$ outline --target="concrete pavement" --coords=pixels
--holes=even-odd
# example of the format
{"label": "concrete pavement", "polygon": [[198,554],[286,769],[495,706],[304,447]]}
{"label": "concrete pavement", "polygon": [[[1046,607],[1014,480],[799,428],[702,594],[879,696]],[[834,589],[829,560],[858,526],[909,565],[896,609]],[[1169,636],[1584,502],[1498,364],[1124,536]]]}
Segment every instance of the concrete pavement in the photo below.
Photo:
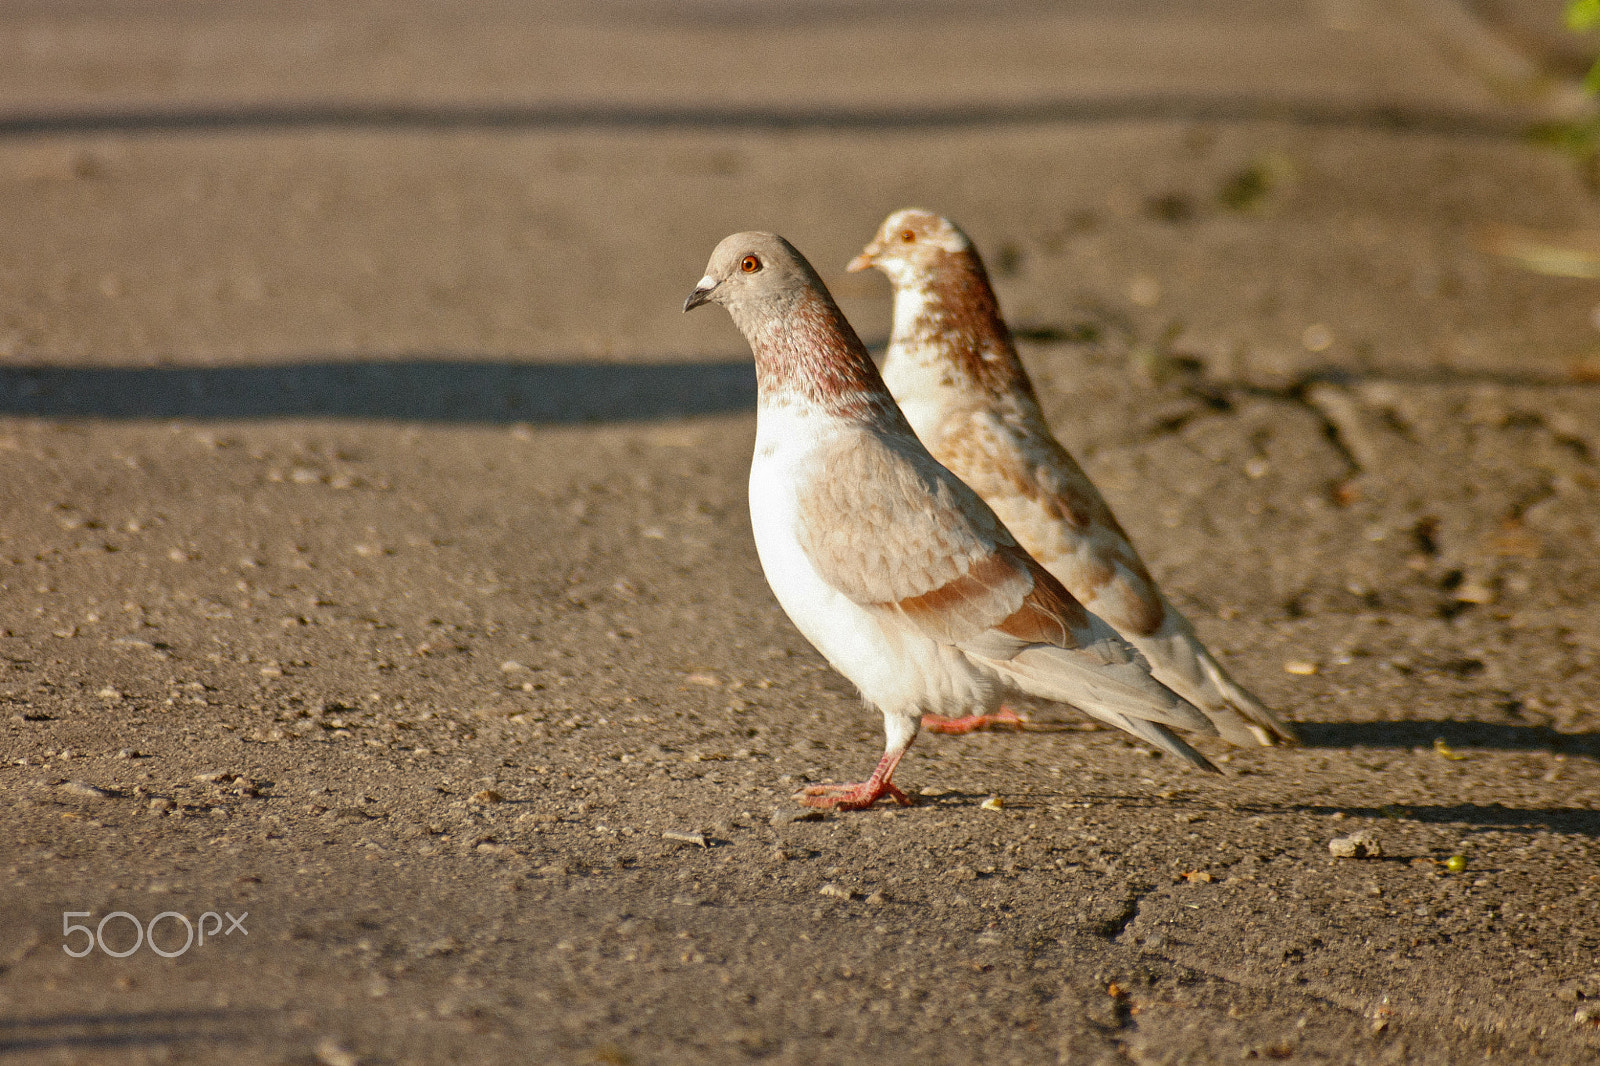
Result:
{"label": "concrete pavement", "polygon": [[[1539,275],[1492,251],[1498,233],[1581,245],[1598,220],[1579,166],[1524,135],[1541,110],[1487,76],[1437,10],[1370,3],[806,3],[781,8],[711,0],[673,4],[33,4],[0,15],[0,593],[0,793],[0,1058],[48,1062],[833,1062],[864,1054],[889,1062],[1590,1061],[1600,1048],[1597,557],[1600,423],[1593,281]],[[901,774],[927,798],[919,808],[794,822],[789,794],[803,782],[860,774],[877,755],[878,725],[784,619],[759,575],[742,498],[755,417],[749,357],[725,317],[677,311],[716,240],[737,228],[774,228],[810,255],[869,341],[887,335],[887,286],[842,270],[887,211],[911,202],[948,212],[979,241],[1049,412],[1174,596],[1240,676],[1306,732],[1302,750],[1226,752],[1227,781],[1204,781],[1057,708],[1034,707],[1039,733],[920,740]],[[130,936],[163,912],[248,914],[248,931],[164,958]],[[75,959],[62,914],[87,912],[106,942]],[[1383,858],[1333,860],[1329,839],[1372,831]]]}

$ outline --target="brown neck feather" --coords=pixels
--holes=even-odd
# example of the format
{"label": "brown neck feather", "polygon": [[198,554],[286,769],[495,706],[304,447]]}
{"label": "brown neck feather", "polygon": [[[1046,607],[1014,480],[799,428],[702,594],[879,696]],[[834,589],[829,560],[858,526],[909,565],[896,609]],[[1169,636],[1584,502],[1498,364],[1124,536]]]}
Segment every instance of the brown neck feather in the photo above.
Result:
{"label": "brown neck feather", "polygon": [[872,359],[857,335],[829,295],[809,288],[782,315],[764,316],[747,334],[755,356],[760,404],[765,405],[796,401],[817,405],[832,414],[871,421],[904,421]]}
{"label": "brown neck feather", "polygon": [[922,313],[906,325],[904,340],[936,345],[975,386],[995,397],[1021,393],[1036,401],[1032,386],[1017,355],[1012,336],[1001,315],[998,304],[984,266],[974,251],[944,254],[924,277],[925,298]]}

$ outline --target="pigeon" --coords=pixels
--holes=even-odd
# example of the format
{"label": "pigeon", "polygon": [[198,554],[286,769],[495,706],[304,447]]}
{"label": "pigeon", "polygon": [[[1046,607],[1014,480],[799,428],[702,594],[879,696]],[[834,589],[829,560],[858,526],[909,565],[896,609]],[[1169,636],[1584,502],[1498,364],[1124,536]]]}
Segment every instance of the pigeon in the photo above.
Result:
{"label": "pigeon", "polygon": [[708,302],[722,304],[753,350],[758,382],[757,431],[749,485],[752,526],[760,563],[776,598],[798,629],[885,719],[886,751],[869,779],[856,784],[808,786],[798,796],[806,806],[861,810],[885,796],[908,806],[911,801],[891,780],[918,731],[922,712],[992,711],[1007,690],[1069,703],[1205,770],[1217,768],[1172,732],[1172,727],[1215,735],[1209,719],[1152,678],[1143,657],[1106,624],[1089,613],[1023,549],[981,498],[929,454],[899,409],[865,348],[806,259],[779,235],[747,231],[722,240],[684,306],[686,312]]}
{"label": "pigeon", "polygon": [[1159,587],[1094,484],[1050,431],[1001,313],[983,264],[968,237],[953,223],[927,210],[905,209],[889,215],[870,244],[846,268],[853,272],[875,267],[887,275],[894,289],[893,327],[881,375],[930,454],[978,492],[1022,544],[1082,605],[1109,624],[1150,662],[1154,677],[1204,713],[1225,739],[1239,745],[1297,743],[1296,731],[1231,678]]}

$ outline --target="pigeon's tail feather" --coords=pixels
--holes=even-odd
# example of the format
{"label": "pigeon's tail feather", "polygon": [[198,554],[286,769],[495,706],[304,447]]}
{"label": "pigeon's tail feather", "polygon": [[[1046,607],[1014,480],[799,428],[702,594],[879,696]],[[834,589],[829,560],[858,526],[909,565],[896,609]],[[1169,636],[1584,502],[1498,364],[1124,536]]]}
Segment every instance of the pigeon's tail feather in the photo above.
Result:
{"label": "pigeon's tail feather", "polygon": [[1095,714],[1091,708],[1140,720],[1148,720],[1202,734],[1215,735],[1219,730],[1203,713],[1151,676],[1141,658],[1120,663],[1104,663],[1081,651],[1071,651],[1046,645],[1033,645],[1004,661],[988,660],[989,664],[1018,689],[1032,696],[1070,704]]}
{"label": "pigeon's tail feather", "polygon": [[1247,727],[1259,743],[1265,746],[1276,744],[1298,745],[1301,741],[1298,733],[1291,724],[1281,719],[1247,690],[1235,682],[1209,653],[1202,649],[1200,663],[1212,685],[1220,692],[1233,712],[1248,723]]}
{"label": "pigeon's tail feather", "polygon": [[1221,773],[1210,761],[1172,732],[1167,723],[1208,735],[1218,735],[1215,725],[1202,712],[1144,672],[1142,659],[1091,668],[1085,655],[1040,645],[1004,661],[985,660],[1010,684],[1028,694],[1068,704],[1097,719],[1125,731],[1203,770]]}
{"label": "pigeon's tail feather", "polygon": [[1143,739],[1157,748],[1182,759],[1201,770],[1218,774],[1222,773],[1213,763],[1166,727],[1159,723],[1112,713],[1102,713],[1095,716]]}
{"label": "pigeon's tail feather", "polygon": [[1238,746],[1298,744],[1298,733],[1232,678],[1198,638],[1187,620],[1168,603],[1162,628],[1150,636],[1134,636],[1129,639],[1149,661],[1153,675],[1205,715],[1224,739]]}

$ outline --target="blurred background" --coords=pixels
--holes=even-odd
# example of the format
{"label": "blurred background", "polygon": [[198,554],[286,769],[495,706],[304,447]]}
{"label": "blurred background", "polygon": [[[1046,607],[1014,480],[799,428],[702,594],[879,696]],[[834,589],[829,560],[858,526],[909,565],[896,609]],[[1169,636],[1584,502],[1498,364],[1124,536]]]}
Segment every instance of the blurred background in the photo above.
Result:
{"label": "blurred background", "polygon": [[78,0],[8,4],[0,15],[0,355],[11,365],[425,358],[650,362],[741,354],[727,323],[677,311],[715,241],[738,228],[778,229],[812,257],[870,340],[887,332],[886,284],[841,270],[888,210],[919,203],[962,222],[990,260],[1010,316],[1039,337],[1097,337],[1126,348],[1173,345],[1218,376],[1282,384],[1329,365],[1569,374],[1597,336],[1590,282],[1537,275],[1493,253],[1493,234],[1568,233],[1591,225],[1591,198],[1571,153],[1531,146],[1529,128],[1552,117],[1552,75],[1581,73],[1589,41],[1563,30],[1558,0],[1380,3],[1375,0],[1235,0],[1032,2],[821,0],[774,5],[736,0],[340,4]]}

